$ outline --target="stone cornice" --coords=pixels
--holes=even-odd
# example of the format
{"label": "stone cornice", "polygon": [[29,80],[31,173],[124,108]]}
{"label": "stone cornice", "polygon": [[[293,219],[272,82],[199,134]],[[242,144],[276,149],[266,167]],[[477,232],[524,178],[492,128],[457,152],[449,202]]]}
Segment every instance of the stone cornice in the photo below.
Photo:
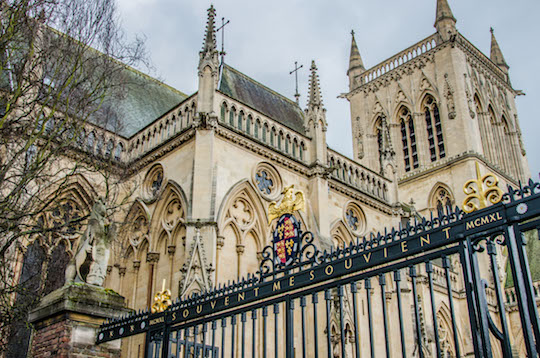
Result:
{"label": "stone cornice", "polygon": [[177,136],[171,138],[157,147],[130,162],[127,166],[127,173],[130,177],[135,174],[143,168],[148,165],[156,161],[163,156],[178,147],[187,142],[194,137],[195,131],[191,126]]}
{"label": "stone cornice", "polygon": [[257,154],[261,155],[275,163],[279,163],[280,165],[299,173],[304,176],[308,177],[308,169],[306,165],[298,160],[291,157],[283,153],[279,152],[275,149],[263,143],[251,138],[249,138],[221,125],[218,125],[216,129],[216,134],[221,137],[226,139]]}
{"label": "stone cornice", "polygon": [[398,180],[398,185],[402,185],[421,178],[439,171],[446,170],[450,166],[471,159],[479,159],[483,164],[502,177],[508,182],[514,185],[517,185],[517,181],[509,176],[500,168],[488,162],[486,158],[479,154],[473,151],[469,151],[450,157],[443,161],[439,161],[438,163],[428,167],[424,167],[417,170]]}
{"label": "stone cornice", "polygon": [[495,64],[483,53],[478,49],[462,35],[460,33],[457,42],[459,48],[467,55],[467,61],[471,63],[471,65],[476,65],[480,64],[482,67],[482,69],[489,71],[490,79],[495,80],[499,86],[503,86],[510,90],[513,94],[516,92],[508,82],[506,81],[504,72]]}

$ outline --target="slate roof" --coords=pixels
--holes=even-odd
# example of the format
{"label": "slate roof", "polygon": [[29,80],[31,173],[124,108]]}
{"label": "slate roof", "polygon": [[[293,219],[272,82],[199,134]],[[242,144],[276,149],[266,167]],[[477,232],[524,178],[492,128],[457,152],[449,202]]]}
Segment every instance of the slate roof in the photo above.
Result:
{"label": "slate roof", "polygon": [[[108,98],[104,102],[97,116],[105,116],[109,117],[105,125],[106,129],[116,132],[125,137],[130,137],[157,119],[187,98],[187,95],[159,81],[131,68],[127,68],[123,70],[127,78],[127,83],[124,94],[119,98]],[[95,124],[100,125],[100,120],[96,119]],[[122,123],[116,127],[115,123]]]}
{"label": "slate roof", "polygon": [[279,94],[244,74],[225,64],[222,69],[221,81],[219,86],[219,90],[226,95],[242,103],[247,105],[286,126],[300,133],[305,135],[306,131],[304,127],[304,114],[301,108],[293,101]]}

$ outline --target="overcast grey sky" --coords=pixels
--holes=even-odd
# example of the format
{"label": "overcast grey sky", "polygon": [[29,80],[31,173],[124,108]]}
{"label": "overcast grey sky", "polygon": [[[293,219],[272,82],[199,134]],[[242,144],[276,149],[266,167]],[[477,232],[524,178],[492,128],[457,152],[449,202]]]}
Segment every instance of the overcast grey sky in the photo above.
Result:
{"label": "overcast grey sky", "polygon": [[[336,97],[347,90],[348,82],[346,75],[350,46],[350,32],[353,28],[366,69],[435,32],[434,24],[436,0],[342,0],[326,1],[304,0],[213,0],[213,4],[217,11],[217,22],[221,24],[221,16],[230,20],[225,33],[226,63],[289,98],[294,96],[294,77],[288,74],[296,61],[305,66],[299,71],[300,104],[305,107],[310,62],[313,58],[318,65],[324,104],[327,109],[328,130],[327,139],[329,146],[349,156],[352,152],[349,103]],[[535,107],[540,103],[539,62],[540,49],[538,17],[540,10],[540,0],[477,0],[473,1],[449,0],[459,31],[482,51],[489,55],[490,43],[490,26],[494,28],[496,37],[510,68],[510,76],[514,88],[522,90],[527,94],[516,99],[520,122],[533,178],[537,178],[540,170],[540,139],[540,121]],[[206,11],[211,2],[188,0],[118,0],[121,19],[128,35],[141,34],[146,37],[147,47],[156,71],[152,74],[185,94],[191,94],[197,90],[197,74],[198,54],[201,49],[206,20]],[[218,35],[218,46],[222,39]]]}

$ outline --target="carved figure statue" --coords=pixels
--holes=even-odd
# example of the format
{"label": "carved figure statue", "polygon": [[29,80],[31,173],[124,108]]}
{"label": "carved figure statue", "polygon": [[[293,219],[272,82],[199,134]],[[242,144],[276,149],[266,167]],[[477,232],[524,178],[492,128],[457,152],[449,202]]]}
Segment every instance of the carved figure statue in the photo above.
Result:
{"label": "carved figure statue", "polygon": [[106,225],[106,207],[103,198],[99,198],[95,203],[92,209],[85,232],[80,239],[75,253],[66,270],[66,282],[85,282],[89,284],[100,286],[104,283],[110,252],[111,243],[116,236],[116,227],[114,224],[110,225]]}

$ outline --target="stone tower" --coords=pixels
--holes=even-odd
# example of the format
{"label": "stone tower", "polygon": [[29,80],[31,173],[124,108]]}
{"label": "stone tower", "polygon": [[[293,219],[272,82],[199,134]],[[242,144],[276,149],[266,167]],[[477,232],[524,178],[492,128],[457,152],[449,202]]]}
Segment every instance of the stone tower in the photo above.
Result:
{"label": "stone tower", "polygon": [[435,33],[371,68],[365,69],[353,34],[348,72],[350,91],[346,96],[350,103],[352,124],[354,159],[391,179],[387,166],[394,165],[400,201],[414,200],[419,210],[440,208],[441,204],[460,205],[463,195],[461,186],[465,178],[474,178],[474,162],[478,162],[485,172],[495,172],[504,183],[514,184],[529,177],[528,165],[523,147],[514,98],[521,93],[512,87],[508,73],[508,67],[492,31],[491,55],[487,57],[456,30],[456,20],[446,0],[437,0],[435,23]]}

